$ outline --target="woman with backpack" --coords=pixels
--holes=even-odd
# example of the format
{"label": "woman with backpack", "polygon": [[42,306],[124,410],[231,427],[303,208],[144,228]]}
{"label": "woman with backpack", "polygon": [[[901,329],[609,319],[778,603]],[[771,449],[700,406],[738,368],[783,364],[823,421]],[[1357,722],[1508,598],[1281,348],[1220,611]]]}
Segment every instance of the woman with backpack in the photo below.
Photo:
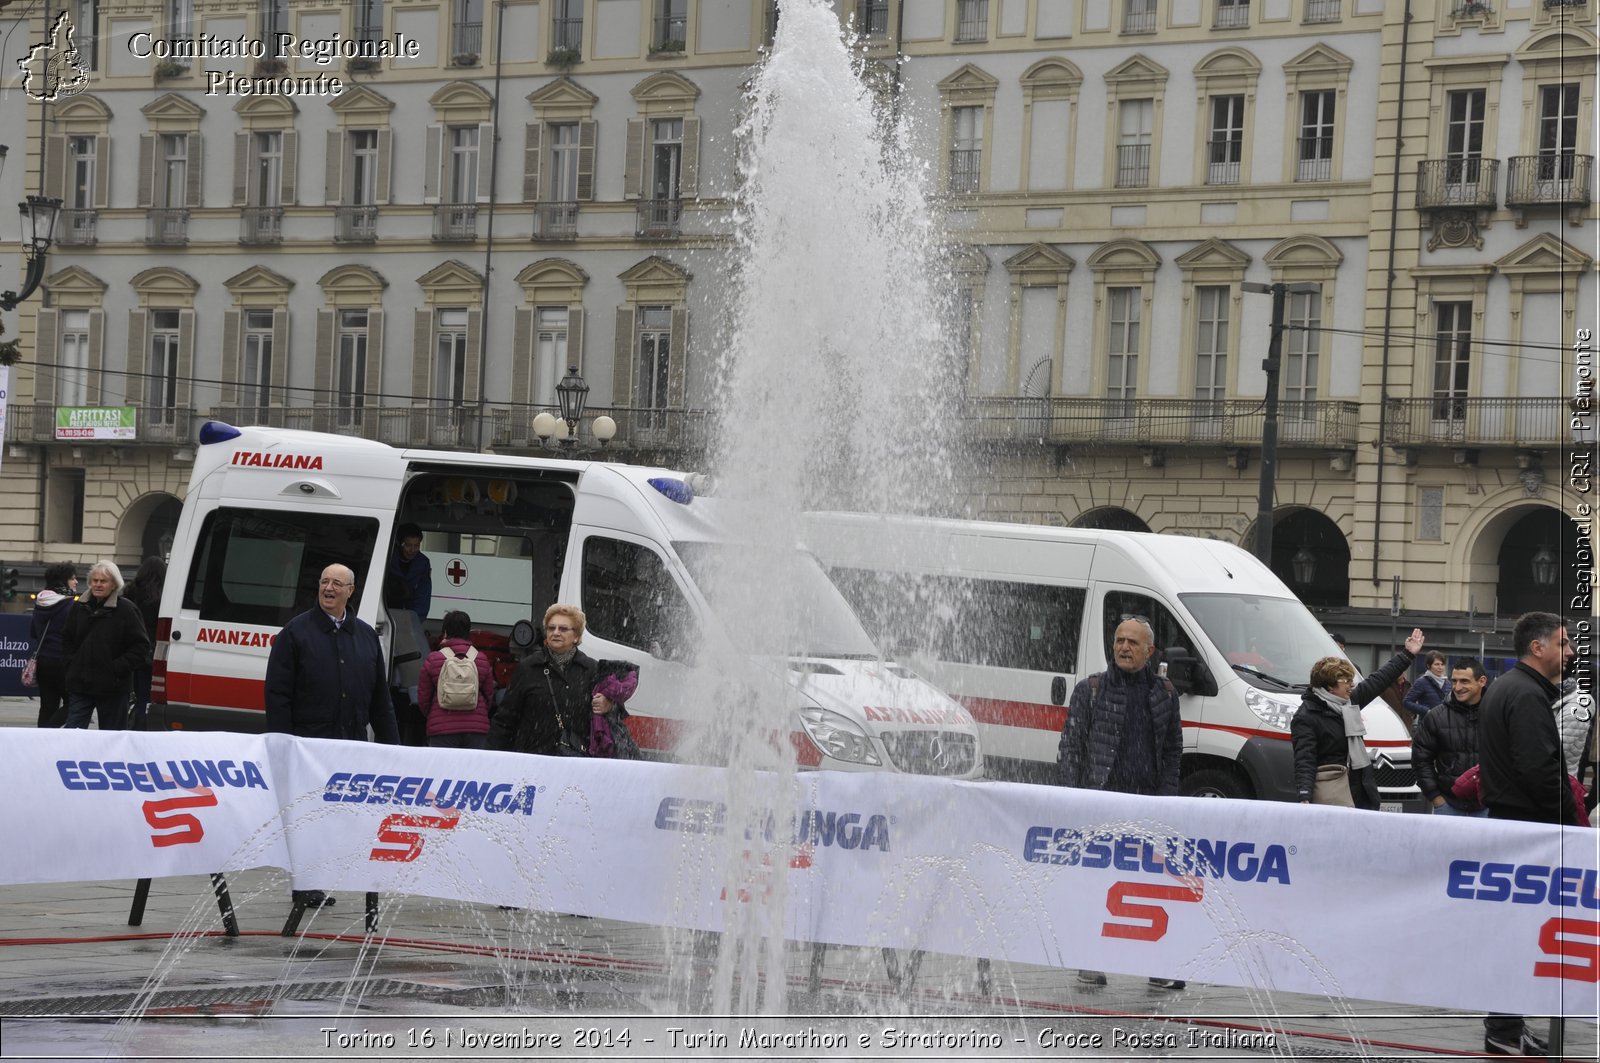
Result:
{"label": "woman with backpack", "polygon": [[36,663],[36,679],[40,702],[37,726],[59,729],[66,720],[66,657],[63,640],[67,620],[76,600],[78,582],[73,564],[68,561],[49,565],[45,572],[46,588],[36,595],[30,626],[30,638]]}
{"label": "woman with backpack", "polygon": [[470,643],[471,619],[464,611],[454,610],[446,613],[442,619],[443,634],[438,648],[424,660],[418,680],[418,703],[426,716],[427,743],[430,747],[487,749],[494,684],[491,662]]}

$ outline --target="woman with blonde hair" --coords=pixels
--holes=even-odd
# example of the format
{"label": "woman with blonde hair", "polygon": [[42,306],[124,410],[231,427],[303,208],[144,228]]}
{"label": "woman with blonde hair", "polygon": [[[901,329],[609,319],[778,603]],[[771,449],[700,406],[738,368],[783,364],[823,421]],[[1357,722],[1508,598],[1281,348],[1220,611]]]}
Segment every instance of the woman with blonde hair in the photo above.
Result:
{"label": "woman with blonde hair", "polygon": [[1403,646],[1387,663],[1353,687],[1357,671],[1345,657],[1323,657],[1313,664],[1301,706],[1291,722],[1296,789],[1301,803],[1330,804],[1374,810],[1379,809],[1379,794],[1366,747],[1362,707],[1376,697],[1402,674],[1421,650],[1424,638],[1422,630],[1415,628]]}
{"label": "woman with blonde hair", "polygon": [[579,649],[587,619],[581,608],[558,602],[545,611],[543,641],[529,652],[518,665],[506,695],[492,716],[489,739],[489,749],[564,756],[589,756],[591,697],[598,675],[597,663]]}

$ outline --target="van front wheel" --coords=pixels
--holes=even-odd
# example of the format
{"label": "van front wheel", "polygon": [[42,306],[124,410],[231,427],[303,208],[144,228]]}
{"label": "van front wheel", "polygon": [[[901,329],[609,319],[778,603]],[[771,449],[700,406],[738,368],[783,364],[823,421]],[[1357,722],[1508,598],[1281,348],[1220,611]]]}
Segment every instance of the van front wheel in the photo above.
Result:
{"label": "van front wheel", "polygon": [[1193,772],[1183,778],[1180,785],[1180,792],[1185,796],[1216,798],[1246,799],[1252,796],[1249,784],[1234,771],[1226,768],[1209,768]]}

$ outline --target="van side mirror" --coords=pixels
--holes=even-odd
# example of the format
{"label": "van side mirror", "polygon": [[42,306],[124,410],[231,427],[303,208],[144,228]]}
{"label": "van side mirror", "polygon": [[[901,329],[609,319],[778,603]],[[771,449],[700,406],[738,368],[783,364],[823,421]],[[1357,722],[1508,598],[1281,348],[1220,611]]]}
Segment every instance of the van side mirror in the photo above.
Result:
{"label": "van side mirror", "polygon": [[1052,705],[1061,706],[1067,704],[1068,694],[1066,677],[1058,675],[1052,678],[1050,694]]}
{"label": "van side mirror", "polygon": [[1167,663],[1167,677],[1180,695],[1192,694],[1204,697],[1215,696],[1219,691],[1214,677],[1203,661],[1192,656],[1182,647],[1171,647],[1164,651],[1162,659]]}

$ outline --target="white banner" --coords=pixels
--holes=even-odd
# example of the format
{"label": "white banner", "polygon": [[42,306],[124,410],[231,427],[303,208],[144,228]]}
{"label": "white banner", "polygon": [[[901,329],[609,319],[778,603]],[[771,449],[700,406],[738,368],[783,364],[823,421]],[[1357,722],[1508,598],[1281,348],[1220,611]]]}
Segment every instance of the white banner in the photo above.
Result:
{"label": "white banner", "polygon": [[14,730],[0,744],[0,769],[16,797],[0,828],[5,882],[154,877],[258,866],[286,867],[300,888],[395,891],[683,927],[722,929],[726,908],[765,901],[781,906],[789,939],[911,949],[1401,1003],[1594,1018],[1600,979],[1600,831],[1445,817],[1406,816],[1263,802],[1134,797],[1008,783],[967,783],[893,774],[805,773],[781,803],[769,778],[752,787],[767,809],[742,813],[724,789],[734,773],[709,768],[218,734]]}

